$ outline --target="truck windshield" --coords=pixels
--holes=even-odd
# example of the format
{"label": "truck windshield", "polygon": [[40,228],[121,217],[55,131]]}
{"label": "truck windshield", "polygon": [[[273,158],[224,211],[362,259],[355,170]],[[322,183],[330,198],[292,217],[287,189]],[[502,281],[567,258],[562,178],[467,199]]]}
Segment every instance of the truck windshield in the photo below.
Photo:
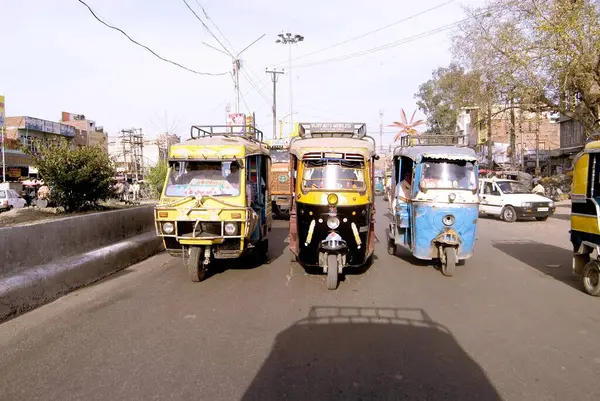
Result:
{"label": "truck windshield", "polygon": [[178,163],[171,167],[168,184],[166,190],[166,196],[171,196],[176,197],[201,195],[220,196],[236,196],[240,194],[240,168],[238,162],[224,161],[187,161]]}
{"label": "truck windshield", "polygon": [[290,159],[290,155],[288,151],[283,149],[280,149],[276,150],[271,150],[270,154],[272,162],[273,163],[288,163]]}
{"label": "truck windshield", "polygon": [[330,160],[321,159],[323,160],[312,160],[304,162],[304,171],[302,179],[302,189],[306,191],[317,190],[338,190],[361,191],[365,189],[365,178],[364,163],[361,161]]}
{"label": "truck windshield", "polygon": [[473,162],[456,160],[425,160],[422,165],[422,173],[421,184],[429,189],[435,188],[440,189],[456,189],[473,190],[477,188],[477,178],[475,172],[475,166]]}

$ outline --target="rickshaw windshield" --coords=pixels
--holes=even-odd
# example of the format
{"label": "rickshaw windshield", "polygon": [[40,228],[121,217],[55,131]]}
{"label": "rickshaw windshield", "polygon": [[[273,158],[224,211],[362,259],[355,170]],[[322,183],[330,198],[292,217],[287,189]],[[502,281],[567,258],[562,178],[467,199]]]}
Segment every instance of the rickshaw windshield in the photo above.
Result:
{"label": "rickshaw windshield", "polygon": [[319,160],[310,160],[304,162],[304,170],[302,180],[302,189],[306,191],[323,190],[334,190],[341,191],[345,190],[352,191],[362,191],[365,187],[365,169],[363,161],[349,161],[337,159],[323,159]]}
{"label": "rickshaw windshield", "polygon": [[290,155],[288,151],[286,150],[280,149],[282,150],[271,150],[270,154],[272,162],[273,163],[288,163],[290,159]]}
{"label": "rickshaw windshield", "polygon": [[461,160],[455,160],[425,159],[422,164],[422,171],[421,184],[429,189],[456,189],[473,190],[477,188],[477,178],[475,174],[475,166],[473,162]]}
{"label": "rickshaw windshield", "polygon": [[201,195],[220,196],[238,196],[240,193],[240,168],[238,162],[224,161],[182,161],[172,166],[165,194],[169,196],[177,197]]}
{"label": "rickshaw windshield", "polygon": [[518,182],[512,181],[497,181],[497,185],[504,194],[524,194],[531,193],[524,185]]}

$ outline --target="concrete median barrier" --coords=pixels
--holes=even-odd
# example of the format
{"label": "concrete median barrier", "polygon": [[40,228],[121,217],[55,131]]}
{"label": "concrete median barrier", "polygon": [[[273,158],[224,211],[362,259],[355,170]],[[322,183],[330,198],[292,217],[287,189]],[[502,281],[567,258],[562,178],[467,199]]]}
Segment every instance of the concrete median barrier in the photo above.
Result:
{"label": "concrete median barrier", "polygon": [[162,242],[156,235],[154,229],[153,205],[134,208],[76,216],[57,220],[14,227],[0,228],[0,321],[9,318],[53,300],[77,288],[92,283],[157,253],[162,250]]}

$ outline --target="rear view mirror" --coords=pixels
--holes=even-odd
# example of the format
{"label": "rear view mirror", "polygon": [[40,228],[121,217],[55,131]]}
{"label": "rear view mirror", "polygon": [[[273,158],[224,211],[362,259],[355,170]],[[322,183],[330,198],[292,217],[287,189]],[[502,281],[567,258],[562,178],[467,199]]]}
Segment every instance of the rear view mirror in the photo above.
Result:
{"label": "rear view mirror", "polygon": [[426,193],[427,191],[427,187],[426,185],[422,180],[419,184],[419,189],[422,191],[420,192]]}

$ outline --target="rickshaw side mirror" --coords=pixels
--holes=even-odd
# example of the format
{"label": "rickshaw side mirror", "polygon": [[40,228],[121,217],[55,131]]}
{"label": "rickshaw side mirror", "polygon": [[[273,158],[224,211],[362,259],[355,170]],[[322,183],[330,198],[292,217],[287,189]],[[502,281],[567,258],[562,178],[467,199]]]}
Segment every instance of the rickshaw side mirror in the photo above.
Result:
{"label": "rickshaw side mirror", "polygon": [[423,181],[422,180],[419,184],[419,189],[422,191],[420,192],[426,193],[427,191],[427,187]]}

